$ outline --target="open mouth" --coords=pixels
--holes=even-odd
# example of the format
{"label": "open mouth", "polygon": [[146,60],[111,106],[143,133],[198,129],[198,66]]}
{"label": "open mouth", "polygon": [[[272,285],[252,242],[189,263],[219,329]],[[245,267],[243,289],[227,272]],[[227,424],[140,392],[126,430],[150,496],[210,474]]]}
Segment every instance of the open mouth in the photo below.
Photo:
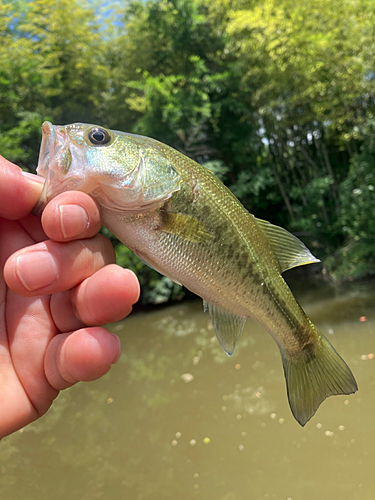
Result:
{"label": "open mouth", "polygon": [[42,141],[39,155],[37,171],[38,175],[47,178],[48,171],[50,158],[53,154],[54,147],[56,138],[56,133],[52,123],[45,121],[42,126]]}
{"label": "open mouth", "polygon": [[35,216],[41,216],[42,213],[48,201],[47,196],[49,181],[50,171],[49,167],[50,159],[53,155],[56,137],[55,127],[49,122],[47,121],[42,124],[42,141],[39,155],[37,171],[38,174],[46,179],[39,199],[31,213]]}
{"label": "open mouth", "polygon": [[47,203],[56,193],[56,189],[61,189],[61,183],[71,164],[71,155],[69,147],[67,147],[65,127],[55,126],[51,123],[47,121],[42,124],[42,139],[38,162],[37,172],[39,176],[45,178],[45,182],[42,191],[41,195],[37,203],[32,212],[33,215],[40,216]]}

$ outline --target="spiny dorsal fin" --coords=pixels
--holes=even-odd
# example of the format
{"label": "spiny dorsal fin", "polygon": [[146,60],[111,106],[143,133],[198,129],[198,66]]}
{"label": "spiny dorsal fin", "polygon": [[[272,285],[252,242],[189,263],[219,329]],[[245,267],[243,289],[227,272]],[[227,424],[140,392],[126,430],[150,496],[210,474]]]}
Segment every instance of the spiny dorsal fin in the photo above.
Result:
{"label": "spiny dorsal fin", "polygon": [[204,301],[203,300],[204,312],[208,309],[209,311],[211,322],[213,325],[220,344],[225,352],[230,356],[232,356],[235,350],[236,345],[242,332],[246,319],[228,312],[218,307]]}
{"label": "spiny dorsal fin", "polygon": [[261,219],[255,218],[260,227],[266,235],[269,242],[279,262],[280,266],[282,272],[295,267],[308,264],[321,262],[320,260],[314,257],[306,246],[296,237],[286,230]]}

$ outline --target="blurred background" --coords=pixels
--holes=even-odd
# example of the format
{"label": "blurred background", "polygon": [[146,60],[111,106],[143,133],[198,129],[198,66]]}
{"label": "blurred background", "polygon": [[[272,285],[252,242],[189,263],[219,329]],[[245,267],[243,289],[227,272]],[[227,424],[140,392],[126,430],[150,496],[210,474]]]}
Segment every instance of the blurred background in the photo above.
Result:
{"label": "blurred background", "polygon": [[[0,149],[3,156],[31,171],[35,171],[41,137],[40,125],[45,119],[57,124],[80,122],[100,124],[109,128],[147,135],[167,143],[213,170],[253,214],[287,228],[299,236],[324,263],[325,270],[336,279],[356,277],[375,272],[375,217],[368,215],[375,214],[375,116],[375,0],[318,0],[313,2],[237,0],[167,0],[116,2],[90,2],[79,0],[3,0],[0,4]],[[181,290],[140,263],[121,245],[117,253],[120,262],[135,269],[143,284],[143,303],[160,302],[181,296]]]}
{"label": "blurred background", "polygon": [[[297,427],[287,407],[282,369],[275,344],[254,324],[248,321],[234,360],[227,358],[211,340],[213,333],[197,302],[187,302],[154,312],[141,312],[112,327],[122,336],[124,355],[104,380],[65,391],[45,418],[3,441],[0,450],[0,495],[3,500],[43,498],[175,499],[208,498],[217,500],[280,499],[373,500],[374,490],[374,286],[369,278],[375,271],[375,0],[316,0],[310,3],[287,0],[167,0],[110,2],[75,0],[0,0],[0,154],[27,170],[35,173],[44,119],[60,125],[75,122],[97,123],[109,128],[150,136],[169,144],[212,170],[235,194],[252,214],[284,227],[300,237],[323,263],[297,276],[294,290],[313,320],[331,340],[355,372],[361,392],[349,398],[330,398],[304,430]],[[115,245],[119,264],[135,269],[142,286],[142,306],[181,300],[187,292],[147,267],[104,229]]]}

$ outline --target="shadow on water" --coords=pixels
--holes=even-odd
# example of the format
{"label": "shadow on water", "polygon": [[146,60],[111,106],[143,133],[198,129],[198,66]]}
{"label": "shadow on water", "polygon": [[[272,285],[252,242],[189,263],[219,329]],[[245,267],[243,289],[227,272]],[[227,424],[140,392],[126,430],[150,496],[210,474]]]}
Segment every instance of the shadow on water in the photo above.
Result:
{"label": "shadow on water", "polygon": [[234,357],[229,359],[219,347],[207,314],[203,314],[200,301],[182,304],[150,313],[138,313],[111,327],[122,339],[122,358],[107,376],[95,383],[81,384],[61,394],[48,414],[39,421],[2,441],[0,449],[0,496],[1,500],[99,499],[164,500],[171,499],[240,500],[255,499],[298,500],[373,500],[375,493],[374,465],[375,411],[375,283],[348,287],[338,292],[330,287],[309,286],[296,288],[295,292],[306,311],[354,370],[360,390],[356,395],[330,398],[324,402],[312,420],[303,429],[295,422],[288,407],[281,361],[276,344],[255,322],[248,320]]}

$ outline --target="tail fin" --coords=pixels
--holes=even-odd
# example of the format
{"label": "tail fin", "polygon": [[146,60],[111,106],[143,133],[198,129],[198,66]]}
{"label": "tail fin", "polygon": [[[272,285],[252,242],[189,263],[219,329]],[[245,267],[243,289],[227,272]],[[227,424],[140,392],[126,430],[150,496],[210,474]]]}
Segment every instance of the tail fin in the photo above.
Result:
{"label": "tail fin", "polygon": [[288,398],[291,410],[297,421],[303,426],[315,413],[321,403],[328,397],[332,395],[349,394],[356,392],[358,388],[354,377],[351,371],[347,365],[323,335],[321,335],[318,349],[315,354],[307,360],[306,359],[297,361],[290,359],[286,355],[282,353],[283,364],[287,387]]}

